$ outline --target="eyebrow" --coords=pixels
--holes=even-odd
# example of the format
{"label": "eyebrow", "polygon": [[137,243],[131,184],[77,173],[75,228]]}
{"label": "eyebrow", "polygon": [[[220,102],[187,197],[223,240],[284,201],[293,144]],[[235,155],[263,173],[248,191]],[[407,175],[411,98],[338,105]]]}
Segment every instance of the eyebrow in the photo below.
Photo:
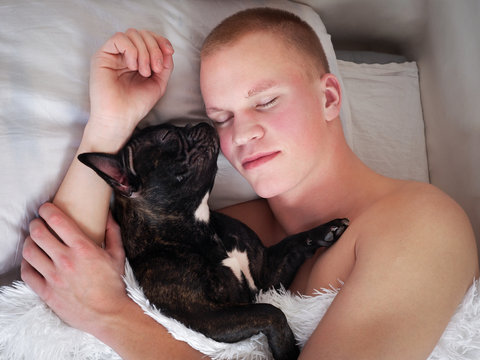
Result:
{"label": "eyebrow", "polygon": [[249,98],[260,93],[270,89],[271,88],[276,86],[277,84],[276,82],[272,80],[267,80],[269,81],[265,81],[261,82],[248,91],[246,98]]}

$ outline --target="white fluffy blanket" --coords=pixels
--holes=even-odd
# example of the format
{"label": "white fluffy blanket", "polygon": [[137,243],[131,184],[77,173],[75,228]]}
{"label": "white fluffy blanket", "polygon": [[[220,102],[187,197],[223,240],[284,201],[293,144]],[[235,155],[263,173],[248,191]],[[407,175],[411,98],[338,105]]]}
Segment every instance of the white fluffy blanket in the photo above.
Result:
{"label": "white fluffy blanket", "polygon": [[[0,288],[0,359],[14,360],[19,359],[45,360],[60,359],[110,360],[121,359],[113,350],[90,335],[72,328],[64,323],[22,282],[17,282],[12,285]],[[187,342],[193,347],[215,359],[271,359],[265,337],[261,334],[235,344],[219,343],[185,327],[178,322],[164,316],[150,304],[139,287],[127,262],[125,280],[129,294],[142,308],[145,312],[167,328],[175,338]],[[475,281],[463,300],[428,360],[449,359],[476,360],[480,359],[480,307],[479,281]],[[288,291],[271,291],[260,294],[257,301],[270,303],[282,309],[285,313],[299,344],[303,346],[337,294],[338,290],[333,288],[320,290],[314,297],[294,295]]]}

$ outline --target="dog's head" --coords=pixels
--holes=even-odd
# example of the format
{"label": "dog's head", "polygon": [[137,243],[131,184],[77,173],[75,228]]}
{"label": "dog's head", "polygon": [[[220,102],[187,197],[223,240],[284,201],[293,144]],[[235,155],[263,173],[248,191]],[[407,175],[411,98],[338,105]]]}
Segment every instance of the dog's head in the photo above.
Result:
{"label": "dog's head", "polygon": [[201,204],[205,204],[213,185],[217,168],[216,164],[219,150],[219,141],[215,129],[204,122],[194,126],[178,127],[166,124],[146,128],[135,133],[127,144],[115,155],[99,153],[85,153],[78,156],[79,160],[91,168],[109,184],[115,191],[116,195],[127,199],[131,206],[138,206],[172,214],[190,209],[197,209]]}

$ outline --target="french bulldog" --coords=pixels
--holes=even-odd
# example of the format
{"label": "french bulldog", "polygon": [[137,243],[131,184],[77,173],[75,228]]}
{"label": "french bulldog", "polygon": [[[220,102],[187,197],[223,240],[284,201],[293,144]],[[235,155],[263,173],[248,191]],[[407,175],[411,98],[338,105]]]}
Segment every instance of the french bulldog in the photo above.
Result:
{"label": "french bulldog", "polygon": [[296,359],[299,353],[293,334],[282,311],[270,304],[254,303],[255,295],[261,290],[289,286],[299,266],[320,247],[328,247],[338,239],[348,226],[348,219],[338,219],[305,232],[287,237],[276,245],[266,248],[255,233],[244,224],[228,216],[210,210],[207,202],[215,180],[219,142],[215,129],[204,122],[194,126],[178,127],[166,124],[149,127],[136,132],[131,139],[117,154],[87,153],[79,155],[79,160],[91,168],[114,189],[115,197],[113,213],[120,226],[125,252],[136,277],[147,298],[165,315],[176,319],[192,329],[220,342],[233,343],[262,332],[267,338],[274,359]]}

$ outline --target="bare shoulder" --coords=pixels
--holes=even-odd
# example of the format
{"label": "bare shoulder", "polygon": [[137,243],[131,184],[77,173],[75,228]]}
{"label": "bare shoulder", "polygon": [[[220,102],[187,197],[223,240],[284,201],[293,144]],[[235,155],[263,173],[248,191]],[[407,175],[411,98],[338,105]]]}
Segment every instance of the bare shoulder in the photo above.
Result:
{"label": "bare shoulder", "polygon": [[[477,254],[475,238],[469,219],[461,207],[449,196],[434,186],[429,184],[413,182],[405,182],[394,191],[386,196],[365,213],[365,225],[377,222],[376,230],[362,229],[360,233],[368,236],[357,242],[357,251],[362,251],[362,247],[369,252],[376,252],[375,248],[383,246],[399,252],[407,246],[410,250],[409,255],[414,259],[430,259],[444,264],[447,259],[452,258],[451,267],[456,260],[467,275],[467,267],[477,271]],[[368,235],[372,231],[383,238],[382,246]],[[469,274],[470,280],[474,274]]]}
{"label": "bare shoulder", "polygon": [[[459,205],[443,192],[431,185],[404,181],[392,191],[373,204],[354,220],[344,235],[355,237],[355,259],[352,271],[304,350],[305,354],[320,353],[326,359],[334,358],[381,359],[425,359],[432,350],[465,293],[478,275],[478,264],[476,244],[469,220]],[[343,334],[348,334],[348,341]]]}
{"label": "bare shoulder", "polygon": [[[364,259],[372,264],[380,264],[384,261],[389,262],[396,261],[400,258],[405,269],[417,269],[422,272],[425,280],[430,276],[434,282],[441,278],[447,286],[449,281],[459,287],[457,291],[460,295],[471,284],[474,277],[478,277],[478,264],[477,249],[473,229],[467,216],[461,207],[449,196],[434,186],[428,184],[412,182],[405,182],[402,186],[386,196],[364,214],[364,219],[360,219],[359,237],[356,243],[357,260]],[[400,271],[397,276],[403,276]],[[362,266],[361,261],[358,265]]]}

